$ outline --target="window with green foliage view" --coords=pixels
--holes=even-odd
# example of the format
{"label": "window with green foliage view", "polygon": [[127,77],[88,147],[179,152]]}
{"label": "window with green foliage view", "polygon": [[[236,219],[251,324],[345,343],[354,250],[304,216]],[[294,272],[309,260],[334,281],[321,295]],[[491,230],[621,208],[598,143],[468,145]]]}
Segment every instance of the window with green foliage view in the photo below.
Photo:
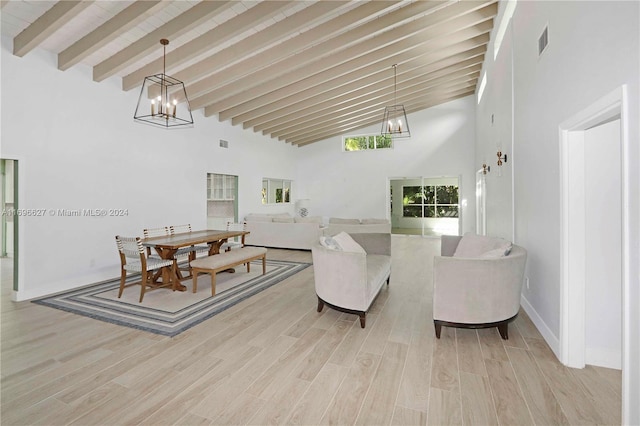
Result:
{"label": "window with green foliage view", "polygon": [[403,186],[403,217],[412,217],[419,218],[423,217],[430,218],[443,217],[458,218],[458,187],[453,185],[437,185],[435,186]]}
{"label": "window with green foliage view", "polygon": [[345,151],[356,151],[377,149],[392,148],[392,138],[388,136],[376,135],[363,135],[361,136],[345,136],[343,139],[343,147]]}

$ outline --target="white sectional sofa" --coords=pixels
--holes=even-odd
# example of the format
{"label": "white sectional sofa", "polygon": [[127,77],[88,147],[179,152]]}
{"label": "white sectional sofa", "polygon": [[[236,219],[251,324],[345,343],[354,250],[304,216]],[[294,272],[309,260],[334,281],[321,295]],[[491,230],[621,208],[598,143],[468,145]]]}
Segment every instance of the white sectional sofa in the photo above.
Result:
{"label": "white sectional sofa", "polygon": [[245,229],[250,232],[245,238],[245,245],[268,247],[311,250],[312,245],[318,241],[323,234],[322,217],[293,217],[287,213],[280,214],[250,214],[245,217]]}
{"label": "white sectional sofa", "polygon": [[352,233],[391,233],[391,224],[389,220],[385,219],[368,218],[362,219],[350,219],[331,217],[327,228],[325,231],[325,236],[335,236],[341,232]]}

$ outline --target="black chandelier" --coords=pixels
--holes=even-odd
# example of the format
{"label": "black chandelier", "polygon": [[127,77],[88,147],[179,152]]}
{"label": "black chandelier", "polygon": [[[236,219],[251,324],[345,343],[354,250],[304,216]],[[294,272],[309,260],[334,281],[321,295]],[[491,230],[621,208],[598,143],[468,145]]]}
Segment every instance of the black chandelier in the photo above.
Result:
{"label": "black chandelier", "polygon": [[188,126],[194,123],[185,87],[183,82],[170,76],[166,75],[166,47],[170,41],[166,39],[161,39],[160,42],[163,46],[163,73],[145,77],[140,94],[134,115],[134,120],[148,124],[158,125],[167,128],[182,126]]}
{"label": "black chandelier", "polygon": [[381,133],[384,136],[390,136],[396,138],[411,137],[405,109],[402,104],[398,105],[396,101],[397,91],[397,64],[393,64],[394,74],[394,104],[385,108],[382,124]]}

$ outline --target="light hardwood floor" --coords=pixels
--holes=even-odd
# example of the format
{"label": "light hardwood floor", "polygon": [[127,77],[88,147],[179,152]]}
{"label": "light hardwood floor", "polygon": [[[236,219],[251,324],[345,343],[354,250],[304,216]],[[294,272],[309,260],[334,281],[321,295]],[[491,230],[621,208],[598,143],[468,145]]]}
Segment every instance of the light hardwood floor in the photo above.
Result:
{"label": "light hardwood floor", "polygon": [[[391,284],[383,289],[368,316],[366,329],[361,329],[357,317],[327,309],[317,314],[312,267],[171,339],[110,324],[26,302],[11,303],[8,273],[2,275],[1,330],[1,425],[51,425],[138,424],[155,425],[244,424],[483,425],[620,424],[621,372],[591,366],[579,371],[560,364],[524,312],[509,327],[510,340],[502,341],[495,329],[477,331],[443,328],[441,340],[434,337],[431,302],[432,256],[439,251],[439,239],[393,235],[393,259]],[[268,258],[311,262],[310,251],[269,250]]]}

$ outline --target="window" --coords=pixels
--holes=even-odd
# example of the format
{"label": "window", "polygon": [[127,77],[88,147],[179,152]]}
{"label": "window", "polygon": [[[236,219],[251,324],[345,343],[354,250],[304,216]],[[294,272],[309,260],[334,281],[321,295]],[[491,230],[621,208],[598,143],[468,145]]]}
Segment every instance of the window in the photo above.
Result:
{"label": "window", "polygon": [[391,136],[373,135],[362,135],[360,136],[347,136],[343,137],[343,147],[344,151],[357,151],[378,149],[391,148],[393,147]]}
{"label": "window", "polygon": [[290,203],[291,197],[291,189],[292,181],[290,180],[281,179],[263,178],[262,183],[261,198],[262,196],[262,204],[285,203]]}
{"label": "window", "polygon": [[431,186],[403,186],[403,217],[413,217],[418,218],[422,217],[431,218],[458,218],[458,187],[454,185],[435,185]]}

